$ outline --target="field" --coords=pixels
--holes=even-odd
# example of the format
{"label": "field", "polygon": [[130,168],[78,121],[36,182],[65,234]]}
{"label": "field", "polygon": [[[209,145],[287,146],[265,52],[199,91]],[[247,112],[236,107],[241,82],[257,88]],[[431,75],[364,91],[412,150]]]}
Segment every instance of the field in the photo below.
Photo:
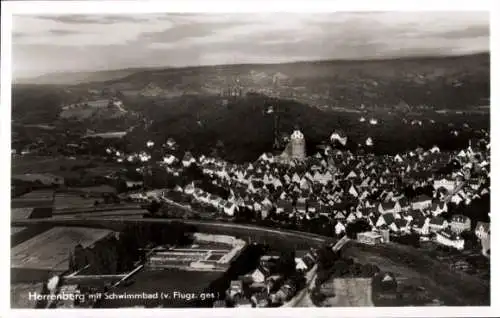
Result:
{"label": "field", "polygon": [[72,208],[86,208],[90,209],[93,208],[95,200],[94,198],[85,198],[77,194],[67,193],[58,193],[55,195],[54,206],[54,214],[57,214],[57,210]]}
{"label": "field", "polygon": [[26,229],[26,227],[11,227],[11,235],[17,234],[18,233]]}
{"label": "field", "polygon": [[98,137],[106,139],[119,138],[125,137],[124,136],[128,133],[125,131],[121,131],[123,132],[111,132],[103,133],[91,134],[84,136],[87,138],[94,138]]}
{"label": "field", "polygon": [[[135,282],[131,285],[126,287],[120,287],[113,292],[116,294],[125,294],[123,293],[133,294],[137,293],[140,294],[144,293],[149,294],[157,292],[161,292],[173,294],[173,292],[190,293],[199,293],[213,281],[219,277],[222,273],[203,272],[188,272],[168,269],[170,270],[157,270],[153,271],[145,270],[132,277]],[[103,308],[114,308],[138,306],[153,307],[193,307],[194,303],[181,299],[172,299],[166,300],[157,299],[147,300],[140,299],[120,300],[105,300],[102,305]]]}
{"label": "field", "polygon": [[333,284],[333,289],[335,293],[335,297],[327,298],[323,304],[326,307],[357,307],[374,306],[372,299],[372,295],[371,278],[333,278],[333,283],[330,279],[326,284]]}
{"label": "field", "polygon": [[428,256],[422,251],[408,246],[393,244],[388,244],[373,246],[367,246],[353,242],[349,242],[342,251],[343,257],[351,257],[358,262],[363,264],[368,263],[375,264],[383,271],[393,272],[398,281],[404,281],[406,285],[420,286],[431,294],[433,298],[442,301],[445,305],[452,306],[482,306],[489,305],[490,301],[490,282],[482,280],[478,278],[459,271],[453,271],[445,264]]}
{"label": "field", "polygon": [[11,167],[13,176],[33,173],[40,174],[50,174],[62,177],[79,177],[79,170],[85,170],[90,174],[103,176],[116,171],[122,167],[112,163],[99,162],[99,158],[81,158],[71,159],[68,157],[61,157],[33,156],[29,155],[27,156],[18,156],[12,159],[12,163]]}
{"label": "field", "polygon": [[72,188],[68,188],[68,191],[73,191],[83,193],[103,194],[104,193],[116,193],[116,189],[114,187],[107,185],[100,185],[98,186],[86,187]]}
{"label": "field", "polygon": [[64,179],[60,176],[48,173],[26,173],[24,174],[13,174],[11,178],[15,180],[25,181],[30,182],[35,182],[39,181],[43,184],[48,185],[50,185],[54,183],[58,184],[62,184]]}
{"label": "field", "polygon": [[45,208],[52,207],[53,202],[53,198],[54,190],[37,190],[30,192],[26,193],[18,197],[11,198],[11,214],[12,218],[25,218],[28,213],[27,209],[39,208],[43,207]]}
{"label": "field", "polygon": [[11,299],[11,308],[22,309],[35,308],[36,301],[29,299],[29,293],[36,292],[40,293],[42,290],[42,283],[20,283],[16,284],[12,284],[10,288],[11,292],[10,291]]}
{"label": "field", "polygon": [[78,213],[74,215],[68,215],[68,217],[84,218],[89,217],[114,217],[119,219],[126,218],[134,218],[141,217],[149,211],[141,209],[136,209],[134,210],[123,210],[101,211],[94,211],[88,212]]}
{"label": "field", "polygon": [[64,270],[68,268],[67,260],[69,253],[78,243],[84,247],[92,245],[95,242],[110,234],[111,230],[71,227],[55,227],[16,246],[11,249],[11,267],[16,268],[44,269],[49,270]]}
{"label": "field", "polygon": [[21,157],[17,157],[12,160],[12,174],[24,174],[32,172],[41,173],[47,173],[59,171],[61,166],[65,167],[70,168],[77,165],[82,165],[87,164],[91,161],[83,159],[74,160],[67,158],[62,157],[60,158],[49,157],[31,156],[23,156]]}
{"label": "field", "polygon": [[33,208],[11,208],[11,218],[14,219],[26,219],[30,218],[32,211],[33,213]]}

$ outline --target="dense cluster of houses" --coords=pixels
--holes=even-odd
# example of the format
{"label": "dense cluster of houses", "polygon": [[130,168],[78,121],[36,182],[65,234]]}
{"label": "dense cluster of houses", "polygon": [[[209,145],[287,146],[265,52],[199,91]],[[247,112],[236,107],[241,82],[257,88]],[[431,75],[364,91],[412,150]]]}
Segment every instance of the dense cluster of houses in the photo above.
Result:
{"label": "dense cluster of houses", "polygon": [[[276,255],[265,255],[260,258],[258,267],[254,270],[230,282],[230,285],[226,292],[226,301],[217,303],[214,306],[225,306],[227,302],[232,304],[236,307],[259,307],[280,306],[291,300],[301,288],[300,283],[296,280],[295,276],[286,278],[280,273],[277,265],[280,257]],[[302,274],[310,272],[316,264],[318,256],[316,250],[312,249],[301,256],[295,257],[296,271]]]}
{"label": "dense cluster of houses", "polygon": [[[450,203],[467,205],[489,192],[489,188],[485,186],[489,177],[489,155],[470,148],[453,153],[441,153],[436,146],[427,151],[420,149],[399,155],[378,157],[372,155],[356,156],[347,151],[334,151],[328,156],[318,154],[302,162],[289,165],[281,165],[273,161],[273,155],[263,154],[256,162],[243,165],[230,164],[218,159],[202,156],[196,160],[189,153],[181,160],[185,167],[195,162],[202,168],[203,172],[215,178],[214,183],[230,190],[231,196],[226,200],[205,192],[191,184],[182,189],[185,193],[206,204],[214,206],[227,215],[232,216],[242,208],[250,209],[264,219],[272,210],[277,214],[284,214],[309,219],[322,215],[333,221],[336,234],[340,235],[344,231],[347,224],[361,218],[366,219],[374,229],[388,229],[394,233],[418,232],[425,240],[431,233],[435,233],[437,243],[463,249],[463,242],[458,235],[463,231],[471,229],[471,220],[464,216],[455,215],[449,223],[439,215],[447,211]],[[409,185],[414,188],[432,187],[432,196],[424,194],[408,199],[402,190]],[[447,175],[442,175],[435,173],[438,167],[448,164],[453,160],[459,163],[462,168]]]}
{"label": "dense cluster of houses", "polygon": [[[162,163],[166,170],[175,175],[195,163],[204,173],[212,178],[214,184],[229,191],[230,195],[226,199],[198,188],[194,182],[182,187],[178,186],[175,190],[204,205],[211,206],[227,217],[232,217],[244,209],[249,210],[258,218],[265,219],[272,213],[283,218],[305,219],[310,220],[320,216],[327,217],[336,234],[341,235],[345,230],[348,223],[361,219],[367,220],[374,230],[388,230],[392,233],[403,234],[416,231],[424,241],[432,237],[438,243],[460,249],[465,245],[459,234],[466,230],[471,230],[471,221],[467,216],[455,215],[449,222],[439,215],[448,211],[450,205],[467,204],[489,193],[489,173],[490,159],[489,151],[483,151],[469,144],[468,148],[452,152],[442,152],[435,146],[427,150],[419,148],[402,154],[378,156],[371,154],[354,154],[347,150],[342,151],[327,147],[324,153],[318,153],[301,161],[294,161],[284,164],[269,153],[265,153],[254,162],[240,165],[227,162],[221,159],[204,156],[196,157],[187,151],[182,159],[170,154],[165,156]],[[408,186],[414,190],[425,188],[433,190],[411,197],[404,193]],[[439,168],[456,164],[456,168],[446,171]],[[481,233],[480,239],[489,235],[489,228]],[[173,146],[176,142],[170,139],[167,146]]]}

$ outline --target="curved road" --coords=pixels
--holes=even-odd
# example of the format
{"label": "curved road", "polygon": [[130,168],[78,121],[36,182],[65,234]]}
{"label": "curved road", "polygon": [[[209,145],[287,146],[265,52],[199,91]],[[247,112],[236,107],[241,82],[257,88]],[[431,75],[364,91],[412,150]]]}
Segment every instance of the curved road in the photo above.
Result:
{"label": "curved road", "polygon": [[[181,222],[191,225],[206,225],[221,228],[226,228],[256,231],[275,234],[312,241],[319,243],[324,243],[332,239],[330,238],[315,234],[296,231],[267,228],[254,225],[250,225],[199,220],[169,219],[164,219],[144,218],[140,217],[134,218],[120,218],[119,216],[103,218],[75,218],[67,217],[57,217],[42,219],[29,219],[11,220],[12,226],[26,226],[39,224],[68,225],[80,225],[85,226],[100,225],[114,223],[162,223]],[[313,303],[310,298],[310,293],[314,287],[316,276],[316,271],[317,265],[309,272],[309,277],[307,285],[295,298],[290,301],[288,306],[293,307],[299,307],[308,306]],[[344,236],[331,248],[335,251],[340,250],[349,239]]]}
{"label": "curved road", "polygon": [[120,216],[99,218],[95,217],[78,218],[65,216],[67,217],[58,217],[35,219],[11,219],[11,226],[27,226],[41,224],[68,225],[80,225],[84,226],[101,225],[107,225],[113,223],[161,223],[182,222],[191,225],[204,225],[222,228],[239,229],[244,230],[257,231],[310,240],[319,243],[324,243],[333,238],[325,237],[320,235],[304,232],[268,228],[255,225],[250,225],[234,223],[229,223],[213,221],[182,219],[162,219],[135,217],[120,218]]}

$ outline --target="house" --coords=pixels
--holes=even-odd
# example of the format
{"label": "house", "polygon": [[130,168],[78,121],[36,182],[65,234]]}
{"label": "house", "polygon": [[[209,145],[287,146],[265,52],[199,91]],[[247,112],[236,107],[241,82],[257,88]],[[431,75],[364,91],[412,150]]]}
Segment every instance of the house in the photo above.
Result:
{"label": "house", "polygon": [[401,212],[402,211],[408,211],[411,207],[410,203],[406,197],[400,197],[398,201],[397,202],[399,206]]}
{"label": "house", "polygon": [[296,212],[300,213],[301,214],[305,214],[307,210],[306,201],[306,199],[304,198],[299,198],[298,200],[297,198],[296,207],[295,205]]}
{"label": "house", "polygon": [[193,182],[189,183],[191,184],[186,185],[186,187],[184,189],[184,193],[188,195],[191,195],[195,193],[195,187]]}
{"label": "house", "polygon": [[383,237],[379,233],[373,232],[366,232],[362,233],[358,233],[357,236],[357,240],[361,243],[372,245],[373,245],[384,242],[383,241]]}
{"label": "house", "polygon": [[450,221],[450,227],[453,232],[457,234],[459,234],[463,232],[471,229],[471,222],[470,218],[463,215],[453,215]]}
{"label": "house", "polygon": [[170,165],[174,164],[177,160],[178,159],[174,156],[170,154],[171,155],[168,155],[163,158],[163,162],[168,165]]}
{"label": "house", "polygon": [[442,187],[448,191],[448,193],[452,193],[455,188],[456,184],[456,181],[453,179],[443,178],[439,180],[435,180],[433,186],[436,190]]}
{"label": "house", "polygon": [[234,216],[235,212],[238,211],[238,206],[235,204],[231,202],[226,202],[223,207],[224,213],[229,216]]}
{"label": "house", "polygon": [[408,220],[401,218],[396,218],[393,224],[395,224],[399,232],[409,232],[410,230],[410,223]]}
{"label": "house", "polygon": [[226,296],[230,299],[234,299],[237,295],[241,295],[243,292],[243,282],[240,280],[234,280],[230,282],[230,285],[227,291],[226,292]]}
{"label": "house", "polygon": [[464,202],[464,199],[460,193],[456,193],[451,197],[450,201],[457,205],[459,205],[463,200]]}
{"label": "house", "polygon": [[485,257],[489,257],[490,245],[490,223],[483,222],[479,221],[476,226],[475,231],[476,236],[481,240],[482,248],[482,253]]}
{"label": "house", "polygon": [[390,201],[391,202],[384,202],[380,203],[378,207],[378,211],[383,214],[390,213],[397,213],[401,211],[401,207],[399,206],[398,202],[394,202]]}
{"label": "house", "polygon": [[353,197],[357,197],[359,196],[358,192],[354,186],[355,185],[351,185],[351,186],[348,191],[350,195],[351,194]]}
{"label": "house", "polygon": [[226,301],[224,300],[216,300],[213,304],[213,308],[225,308],[226,306]]}
{"label": "house", "polygon": [[277,214],[283,213],[290,214],[293,210],[292,202],[291,202],[287,200],[281,200],[277,202],[276,211]]}
{"label": "house", "polygon": [[256,307],[261,308],[266,307],[269,305],[269,301],[267,293],[257,293],[252,295],[250,300],[251,300],[253,306]]}
{"label": "house", "polygon": [[424,210],[431,207],[432,203],[432,199],[429,196],[425,195],[420,195],[418,196],[412,200],[411,207],[416,210]]}
{"label": "house", "polygon": [[462,250],[464,249],[464,239],[463,239],[458,235],[453,232],[449,229],[444,229],[446,230],[441,230],[437,232],[436,233],[436,240],[439,244],[455,248],[455,249]]}
{"label": "house", "polygon": [[356,220],[356,216],[355,213],[351,212],[352,213],[349,213],[346,219],[346,220],[348,223],[352,223]]}
{"label": "house", "polygon": [[308,270],[308,266],[307,265],[303,260],[302,258],[297,258],[296,256],[295,260],[296,266],[296,270],[300,272],[304,272]]}
{"label": "house", "polygon": [[288,280],[283,284],[283,285],[278,292],[283,292],[281,293],[284,300],[288,300],[292,298],[296,291],[296,287],[295,285],[292,281]]}
{"label": "house", "polygon": [[315,213],[319,212],[319,203],[315,200],[309,200],[307,203],[307,208],[308,212],[315,214]]}
{"label": "house", "polygon": [[478,221],[475,229],[475,233],[478,238],[481,239],[485,238],[490,236],[490,223],[489,223]]}
{"label": "house", "polygon": [[448,223],[444,218],[437,216],[439,217],[433,217],[429,222],[429,231],[432,232],[437,232],[442,230],[448,227]]}
{"label": "house", "polygon": [[375,224],[376,227],[381,227],[379,226],[385,225],[390,226],[395,220],[395,219],[394,215],[390,213],[386,213],[379,216]]}
{"label": "house", "polygon": [[265,282],[266,278],[269,277],[270,273],[269,269],[267,267],[263,266],[260,266],[252,272],[251,276],[253,280],[253,282],[261,283]]}
{"label": "house", "polygon": [[410,224],[411,229],[421,235],[427,235],[429,234],[430,226],[429,228],[430,223],[430,219],[428,218],[424,218],[422,215],[421,217],[413,218]]}
{"label": "house", "polygon": [[248,298],[242,297],[238,299],[235,304],[235,307],[240,308],[252,308],[252,304],[250,300]]}
{"label": "house", "polygon": [[186,152],[182,160],[182,164],[184,167],[188,167],[192,164],[196,162],[195,158],[192,156],[190,152]]}
{"label": "house", "polygon": [[431,212],[433,216],[437,216],[448,211],[447,203],[445,202],[433,202],[431,206],[430,211]]}

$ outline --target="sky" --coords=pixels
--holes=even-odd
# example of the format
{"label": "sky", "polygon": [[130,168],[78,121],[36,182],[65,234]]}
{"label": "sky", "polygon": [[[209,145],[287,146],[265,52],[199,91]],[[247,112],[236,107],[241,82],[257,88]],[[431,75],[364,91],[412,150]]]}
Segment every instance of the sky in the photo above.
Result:
{"label": "sky", "polygon": [[295,61],[335,59],[363,59],[424,56],[458,55],[489,51],[489,12],[462,12],[371,12],[297,13],[168,14],[110,15],[17,15],[13,17],[12,52],[14,78],[36,76],[51,72],[105,70],[138,67],[179,67],[183,66],[249,63],[277,63]]}

